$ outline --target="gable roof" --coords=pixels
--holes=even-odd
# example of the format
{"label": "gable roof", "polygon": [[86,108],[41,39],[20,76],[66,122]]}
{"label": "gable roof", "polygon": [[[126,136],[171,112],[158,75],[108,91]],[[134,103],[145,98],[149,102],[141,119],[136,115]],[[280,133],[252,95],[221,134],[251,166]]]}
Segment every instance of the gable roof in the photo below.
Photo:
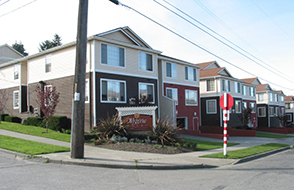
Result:
{"label": "gable roof", "polygon": [[294,97],[292,96],[285,96],[285,102],[294,102]]}
{"label": "gable roof", "polygon": [[242,80],[246,83],[251,84],[260,85],[261,83],[257,77],[252,78],[240,79]]}
{"label": "gable roof", "polygon": [[221,67],[223,68],[217,68],[204,70],[200,70],[200,77],[210,77],[221,76],[232,77],[230,73],[229,73],[225,67]]}
{"label": "gable roof", "polygon": [[0,46],[0,64],[3,63],[9,62],[13,60],[18,59],[22,57],[23,57],[23,55],[7,44],[5,44]]}
{"label": "gable roof", "polygon": [[272,88],[268,85],[270,84],[259,84],[261,85],[257,85],[256,90],[257,91],[261,92],[262,91],[272,91]]}
{"label": "gable roof", "polygon": [[141,47],[146,47],[144,48],[152,49],[151,46],[150,46],[141,38],[132,30],[127,26],[123,27],[121,27],[114,29],[101,33],[100,33],[94,36],[101,37],[109,38],[111,39],[115,33],[120,33],[124,34],[127,38],[135,44]]}
{"label": "gable roof", "polygon": [[207,62],[196,64],[202,67],[201,70],[205,70],[215,68],[221,68],[219,64],[215,61],[209,61],[211,62]]}

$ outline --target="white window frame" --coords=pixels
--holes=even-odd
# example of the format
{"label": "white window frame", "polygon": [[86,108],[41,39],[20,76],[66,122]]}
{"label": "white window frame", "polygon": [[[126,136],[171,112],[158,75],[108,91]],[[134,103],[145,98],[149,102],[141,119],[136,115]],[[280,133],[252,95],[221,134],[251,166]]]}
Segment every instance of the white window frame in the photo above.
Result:
{"label": "white window frame", "polygon": [[86,79],[85,82],[85,103],[89,103],[90,101],[90,91],[89,87],[90,89],[89,79]]}
{"label": "white window frame", "polygon": [[249,93],[251,97],[254,97],[255,95],[255,88],[253,87],[249,87]]}
{"label": "white window frame", "polygon": [[269,115],[270,117],[274,117],[275,113],[274,107],[272,106],[270,106],[269,109]]}
{"label": "white window frame", "polygon": [[155,102],[155,95],[154,84],[153,83],[149,83],[139,82],[138,85],[138,95],[140,100],[142,98],[140,96],[141,92],[140,94],[141,90],[140,85],[147,85],[145,86],[151,85],[152,87],[152,94],[153,98],[152,96],[153,101],[148,102],[154,104]]}
{"label": "white window frame", "polygon": [[[126,66],[126,49],[123,47],[118,46],[105,43],[101,43],[100,46],[100,62],[102,65],[111,66],[109,67],[114,67],[125,68]],[[114,47],[119,49],[122,48],[124,53],[123,66],[120,65],[120,61],[118,64],[118,65],[113,64],[109,64],[108,61],[108,55],[107,53],[106,60],[107,58],[107,63],[103,63],[102,56],[103,58],[102,53],[103,55],[102,50],[102,45],[106,45],[106,49],[108,54],[108,47]],[[120,59],[118,56],[118,60]]]}
{"label": "white window frame", "polygon": [[252,113],[255,113],[256,111],[255,107],[255,103],[254,102],[250,102],[250,108],[252,109]]}
{"label": "white window frame", "polygon": [[[177,88],[173,88],[167,87],[166,89],[166,97],[170,98],[174,100],[176,105],[178,105],[178,89]],[[172,97],[168,97],[167,94],[168,96],[168,92],[167,91],[170,90],[172,91]]]}
{"label": "white window frame", "polygon": [[[188,81],[195,81],[193,82],[197,81],[197,69],[192,67],[185,67],[185,80]],[[192,68],[193,75],[191,79],[191,75],[189,75],[189,70],[191,70]]]}
{"label": "white window frame", "polygon": [[[241,113],[242,111],[242,107],[241,100],[235,100],[235,112],[237,113]],[[239,110],[237,110],[237,105],[239,105]]]}
{"label": "white window frame", "polygon": [[243,109],[247,109],[247,102],[242,102],[243,106]]}
{"label": "white window frame", "polygon": [[258,100],[259,102],[263,102],[265,99],[265,94],[263,93],[259,93],[258,96]]}
{"label": "white window frame", "polygon": [[[166,71],[165,69],[166,73],[166,77],[169,78],[177,79],[177,64],[169,62],[166,62]],[[168,76],[167,67],[168,64],[170,64],[171,70],[171,76]]]}
{"label": "white window frame", "polygon": [[[15,109],[19,109],[19,105],[20,107],[19,102],[20,104],[19,98],[20,100],[20,95],[19,90],[15,90],[17,91],[13,91],[13,108]],[[17,93],[17,97],[16,99],[16,95]]]}
{"label": "white window frame", "polygon": [[273,94],[271,93],[268,94],[269,98],[269,102],[273,102]]}
{"label": "white window frame", "polygon": [[246,86],[244,85],[242,85],[242,95],[245,96],[247,95],[246,88]]}
{"label": "white window frame", "polygon": [[240,82],[235,82],[235,93],[236,93],[240,94],[241,92],[241,86]]}
{"label": "white window frame", "polygon": [[52,72],[52,54],[47,54],[49,55],[45,55],[45,73],[49,73]]}
{"label": "white window frame", "polygon": [[[216,90],[216,83],[215,79],[207,79],[206,82],[206,92],[215,92]],[[207,87],[209,87],[208,82],[208,81],[212,81],[210,82],[213,83],[212,87],[213,85],[213,90],[209,90],[211,89]]]}
{"label": "white window frame", "polygon": [[[198,91],[196,90],[192,90],[186,89],[185,92],[185,105],[188,106],[198,106]],[[187,93],[189,93],[190,92],[194,92],[196,95],[196,104],[188,104],[187,101]]]}
{"label": "white window frame", "polygon": [[222,79],[222,91],[225,92],[230,92],[231,90],[231,81],[224,79]]}
{"label": "white window frame", "polygon": [[[126,81],[120,80],[109,79],[101,78],[100,81],[100,102],[103,103],[126,103],[127,100],[126,99],[127,96],[126,95],[127,90],[126,87]],[[108,84],[108,82],[114,82],[123,83],[124,85],[124,101],[114,101],[102,100],[102,94],[103,88],[102,83],[103,81],[107,81],[107,86]],[[107,87],[107,93],[108,91],[108,85]],[[108,93],[107,95],[107,100],[108,98]]]}
{"label": "white window frame", "polygon": [[[266,117],[266,108],[264,107],[258,107],[258,117]],[[259,110],[263,110],[264,111],[264,115],[259,114],[262,112]]]}
{"label": "white window frame", "polygon": [[[214,99],[210,100],[206,100],[206,114],[216,114],[217,112],[217,101]],[[209,103],[213,103],[215,108],[215,111],[210,112],[209,109],[208,105]]]}
{"label": "white window frame", "polygon": [[[139,58],[138,56],[139,64],[138,62],[139,66],[139,70],[144,71],[151,72],[155,71],[154,70],[153,55],[149,53],[144,52],[140,52],[140,50],[138,54]],[[146,65],[148,64],[147,59],[147,55],[151,55],[151,68],[152,66],[151,70],[147,70],[148,66]],[[146,59],[142,60],[141,61],[142,56],[140,55],[144,55],[144,58]],[[143,64],[145,65],[142,65]]]}
{"label": "white window frame", "polygon": [[18,80],[20,77],[20,64],[15,64],[14,67],[14,80]]}
{"label": "white window frame", "polygon": [[279,107],[276,107],[275,110],[275,115],[278,116],[280,115],[280,111]]}

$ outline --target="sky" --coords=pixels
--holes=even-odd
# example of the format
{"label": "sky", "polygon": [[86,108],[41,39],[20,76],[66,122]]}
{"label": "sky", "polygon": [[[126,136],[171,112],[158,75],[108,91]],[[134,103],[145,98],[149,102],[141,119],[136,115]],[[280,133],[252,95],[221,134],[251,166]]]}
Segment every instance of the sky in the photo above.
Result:
{"label": "sky", "polygon": [[[120,27],[128,26],[154,49],[162,51],[162,54],[194,63],[199,63],[211,61],[217,61],[221,67],[225,67],[233,77],[241,79],[246,78],[258,77],[262,83],[269,83],[274,90],[282,90],[287,95],[294,95],[294,20],[294,0],[288,0],[168,0],[177,9],[173,8],[163,0],[120,0],[121,3],[130,7],[149,17],[173,31],[173,33],[142,16],[131,9],[113,4],[108,0],[89,0],[88,13],[88,36],[96,34]],[[63,44],[75,41],[77,32],[77,20],[79,0],[0,0],[0,24],[1,28],[0,45],[6,44],[11,45],[16,42],[21,42],[28,53],[31,55],[39,52],[38,47],[41,42],[53,39],[54,34],[61,36]],[[158,4],[159,3],[169,8],[186,18],[189,23]],[[180,10],[191,18],[181,14],[178,10]],[[199,22],[209,28],[210,30],[200,25]],[[220,40],[232,47],[225,46]],[[206,34],[203,30],[208,31],[211,35]],[[218,40],[211,36],[216,36]],[[218,34],[226,39],[221,38]]]}

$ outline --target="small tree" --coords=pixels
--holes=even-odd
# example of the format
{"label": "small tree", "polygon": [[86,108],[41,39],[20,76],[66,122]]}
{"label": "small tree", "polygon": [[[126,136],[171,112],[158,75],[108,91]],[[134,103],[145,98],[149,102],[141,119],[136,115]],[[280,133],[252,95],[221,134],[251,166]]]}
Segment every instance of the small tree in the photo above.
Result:
{"label": "small tree", "polygon": [[[6,103],[8,99],[8,97],[6,93],[6,90],[2,89],[0,91],[0,114],[2,114],[5,107]],[[1,116],[0,118],[0,124],[1,122]]]}
{"label": "small tree", "polygon": [[246,127],[244,128],[248,127],[248,125],[251,119],[252,108],[244,108],[242,111],[241,115],[239,115],[239,117],[242,123],[243,123],[243,127]]}
{"label": "small tree", "polygon": [[39,51],[41,51],[39,52],[44,51],[48,49],[62,45],[61,40],[62,40],[60,36],[57,33],[56,35],[55,33],[54,38],[53,40],[45,40],[45,41],[40,43],[39,46]]}
{"label": "small tree", "polygon": [[24,56],[27,56],[28,54],[29,53],[25,52],[26,51],[23,44],[21,43],[23,42],[19,42],[19,44],[17,41],[13,44],[12,45],[13,48]]}
{"label": "small tree", "polygon": [[52,85],[49,84],[43,87],[43,85],[37,85],[36,90],[37,94],[37,98],[36,101],[44,115],[44,119],[46,120],[46,133],[48,133],[48,122],[51,121],[53,115],[54,115],[57,104],[58,106],[59,100],[59,92],[57,92],[56,87]]}

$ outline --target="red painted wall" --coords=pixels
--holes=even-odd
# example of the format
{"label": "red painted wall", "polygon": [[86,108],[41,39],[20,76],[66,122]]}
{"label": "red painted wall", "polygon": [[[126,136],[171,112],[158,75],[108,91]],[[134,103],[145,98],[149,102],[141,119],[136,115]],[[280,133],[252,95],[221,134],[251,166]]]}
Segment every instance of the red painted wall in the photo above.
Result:
{"label": "red painted wall", "polygon": [[[195,87],[180,85],[165,83],[164,84],[164,94],[166,97],[166,88],[177,88],[178,90],[178,105],[176,106],[177,114],[176,113],[177,118],[182,118],[186,117],[187,118],[187,122],[188,130],[198,130],[197,127],[198,126],[199,128],[200,124],[200,96],[199,87]],[[185,103],[185,90],[197,90],[198,100],[198,105],[196,106],[186,106]]]}

